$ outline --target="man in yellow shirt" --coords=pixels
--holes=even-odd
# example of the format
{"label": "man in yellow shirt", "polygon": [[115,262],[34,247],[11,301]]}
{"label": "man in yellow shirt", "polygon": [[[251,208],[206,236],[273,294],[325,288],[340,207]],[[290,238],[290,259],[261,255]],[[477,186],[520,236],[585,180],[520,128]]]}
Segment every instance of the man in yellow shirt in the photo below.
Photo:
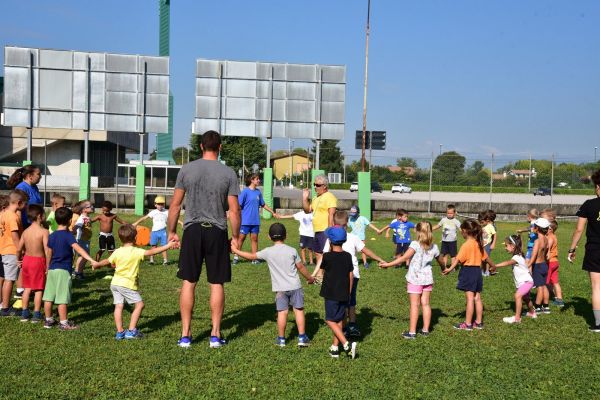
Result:
{"label": "man in yellow shirt", "polygon": [[317,175],[314,180],[314,185],[317,196],[309,202],[310,193],[308,189],[303,190],[303,208],[306,213],[313,212],[313,229],[315,234],[313,244],[313,249],[317,259],[317,263],[320,261],[327,238],[325,231],[327,228],[334,225],[333,218],[337,208],[337,199],[333,194],[328,191],[328,178],[324,175]]}

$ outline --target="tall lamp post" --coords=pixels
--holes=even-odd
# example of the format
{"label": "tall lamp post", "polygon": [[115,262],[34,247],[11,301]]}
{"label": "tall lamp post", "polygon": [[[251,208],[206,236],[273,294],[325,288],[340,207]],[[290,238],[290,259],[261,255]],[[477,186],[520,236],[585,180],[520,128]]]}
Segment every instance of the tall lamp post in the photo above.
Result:
{"label": "tall lamp post", "polygon": [[594,146],[594,162],[598,161],[597,160],[597,147],[598,149],[597,145],[595,148]]}

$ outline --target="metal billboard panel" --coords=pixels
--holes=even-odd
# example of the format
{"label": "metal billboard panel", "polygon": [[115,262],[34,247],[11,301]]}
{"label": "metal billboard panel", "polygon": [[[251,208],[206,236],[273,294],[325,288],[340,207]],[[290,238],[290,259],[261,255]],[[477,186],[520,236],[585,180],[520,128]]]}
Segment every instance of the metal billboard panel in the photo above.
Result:
{"label": "metal billboard panel", "polygon": [[6,46],[5,51],[5,82],[4,103],[5,125],[10,126],[102,130],[145,133],[150,132],[168,132],[169,94],[169,57],[163,57],[42,49],[14,47]]}
{"label": "metal billboard panel", "polygon": [[194,133],[202,133],[210,129],[219,131],[226,136],[242,136],[321,139],[342,139],[344,135],[345,111],[345,87],[346,71],[345,66],[313,65],[229,61],[223,61],[198,59],[196,67],[196,99]]}

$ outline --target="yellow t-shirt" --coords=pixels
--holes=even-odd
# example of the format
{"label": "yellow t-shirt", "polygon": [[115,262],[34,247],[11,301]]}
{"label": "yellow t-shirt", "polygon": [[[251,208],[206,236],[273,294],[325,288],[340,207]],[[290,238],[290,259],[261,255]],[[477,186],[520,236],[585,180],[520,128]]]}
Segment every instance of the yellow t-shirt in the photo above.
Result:
{"label": "yellow t-shirt", "polygon": [[331,192],[326,192],[321,195],[314,198],[311,203],[311,207],[313,212],[313,226],[314,232],[321,232],[327,229],[329,225],[329,208],[337,208],[337,199]]}
{"label": "yellow t-shirt", "polygon": [[108,260],[113,265],[115,265],[115,270],[111,285],[120,286],[134,290],[138,290],[138,282],[139,266],[144,257],[145,250],[143,249],[132,246],[123,246],[114,251],[110,256]]}
{"label": "yellow t-shirt", "polygon": [[492,241],[493,237],[496,233],[496,231],[492,223],[488,224],[483,227],[483,245],[485,246],[489,245]]}

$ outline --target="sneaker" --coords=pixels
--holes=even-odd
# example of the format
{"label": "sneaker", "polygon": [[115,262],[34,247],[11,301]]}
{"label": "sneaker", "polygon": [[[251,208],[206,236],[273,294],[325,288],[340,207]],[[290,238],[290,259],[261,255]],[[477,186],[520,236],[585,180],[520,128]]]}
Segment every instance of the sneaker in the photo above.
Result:
{"label": "sneaker", "polygon": [[211,348],[219,348],[224,346],[228,343],[227,342],[225,339],[214,336],[212,336],[210,337],[209,346]]}
{"label": "sneaker", "polygon": [[356,355],[357,342],[350,342],[348,348],[344,348],[344,352],[353,359],[355,359]]}
{"label": "sneaker", "polygon": [[20,311],[14,308],[10,307],[5,309],[0,310],[0,317],[13,317],[21,315],[21,313]]}
{"label": "sneaker", "polygon": [[543,309],[544,311],[543,307],[535,307],[535,309],[534,309],[536,314],[543,314]]}
{"label": "sneaker", "polygon": [[508,317],[504,317],[503,319],[503,322],[510,324],[514,324],[519,323],[521,322],[520,318],[518,321],[515,317],[516,316],[512,316]]}
{"label": "sneaker", "polygon": [[535,311],[531,312],[528,311],[528,312],[521,314],[523,315],[530,318],[535,319],[537,318],[537,313]]}
{"label": "sneaker", "polygon": [[163,266],[167,266],[168,264],[168,260],[163,260]]}
{"label": "sneaker", "polygon": [[238,256],[234,256],[232,263],[233,265],[237,265],[239,263],[239,259]]}
{"label": "sneaker", "polygon": [[473,327],[473,325],[471,324],[466,324],[466,322],[460,322],[462,323],[455,324],[453,327],[458,330],[461,330],[472,331]]}
{"label": "sneaker", "polygon": [[38,323],[42,321],[43,320],[41,312],[37,311],[38,312],[34,312],[32,317],[30,321],[32,323]]}
{"label": "sneaker", "polygon": [[189,348],[191,345],[192,341],[192,337],[190,336],[184,336],[180,338],[177,343],[179,347],[184,348]]}
{"label": "sneaker", "polygon": [[354,325],[349,325],[348,330],[347,328],[346,335],[349,336],[356,337],[360,337],[361,335],[361,333],[359,329],[356,325],[352,324]]}
{"label": "sneaker", "polygon": [[474,321],[473,324],[473,328],[480,330],[483,330],[484,328],[484,324],[483,322],[479,323],[478,323]]}
{"label": "sneaker", "polygon": [[405,339],[416,339],[416,333],[413,333],[406,331],[404,332],[403,332],[401,336]]}
{"label": "sneaker", "polygon": [[150,257],[149,262],[150,264],[154,264],[154,258],[152,257]]}
{"label": "sneaker", "polygon": [[284,337],[280,337],[278,336],[275,341],[275,345],[281,347],[285,347],[286,345],[286,341]]}
{"label": "sneaker", "polygon": [[72,274],[72,278],[75,280],[84,280],[84,275],[83,273],[79,273],[75,272]]}
{"label": "sneaker", "polygon": [[420,330],[418,333],[424,337],[427,337],[431,334],[429,333],[431,332],[427,331]]}
{"label": "sneaker", "polygon": [[257,259],[258,260],[253,260],[251,261],[251,265],[259,265],[261,262]]}
{"label": "sneaker", "polygon": [[329,350],[329,355],[333,358],[339,358],[339,347],[337,347],[331,346]]}
{"label": "sneaker", "polygon": [[22,299],[22,295],[24,291],[24,290],[19,291],[18,289],[15,293],[16,294],[12,297],[15,299]]}
{"label": "sneaker", "polygon": [[50,319],[45,319],[44,326],[45,329],[50,329],[56,325],[56,321],[52,318]]}
{"label": "sneaker", "polygon": [[550,308],[548,307],[542,307],[543,311],[542,310],[543,314],[550,314],[551,312]]}
{"label": "sneaker", "polygon": [[68,320],[64,323],[60,323],[58,327],[60,331],[67,331],[79,329],[79,326],[75,325],[72,321]]}
{"label": "sneaker", "polygon": [[369,264],[370,263],[366,262],[363,264],[365,269],[368,269],[369,268]]}
{"label": "sneaker", "polygon": [[488,271],[482,271],[482,276],[484,277],[488,277],[490,276],[490,272]]}
{"label": "sneaker", "polygon": [[560,299],[557,298],[552,301],[552,304],[556,306],[561,307],[561,308],[565,306],[564,300]]}
{"label": "sneaker", "polygon": [[589,331],[595,333],[600,333],[600,325],[593,325],[589,327]]}
{"label": "sneaker", "polygon": [[31,316],[31,314],[29,310],[27,309],[23,309],[21,317],[20,322],[27,322],[30,320]]}
{"label": "sneaker", "polygon": [[115,336],[115,340],[121,340],[125,338],[126,330],[124,330],[120,332],[116,332]]}
{"label": "sneaker", "polygon": [[139,339],[143,338],[144,335],[137,329],[132,329],[134,330],[126,330],[124,336],[124,338],[128,340],[133,339]]}
{"label": "sneaker", "polygon": [[298,347],[308,347],[310,343],[310,341],[309,337],[305,334],[298,336]]}

